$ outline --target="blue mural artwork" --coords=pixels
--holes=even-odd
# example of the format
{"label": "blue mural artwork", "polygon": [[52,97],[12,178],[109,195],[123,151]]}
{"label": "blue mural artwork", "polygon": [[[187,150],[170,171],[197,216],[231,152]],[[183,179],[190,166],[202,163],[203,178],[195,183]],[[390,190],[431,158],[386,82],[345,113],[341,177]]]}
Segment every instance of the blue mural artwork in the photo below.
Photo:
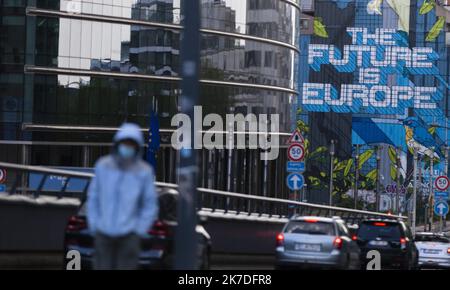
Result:
{"label": "blue mural artwork", "polygon": [[[406,153],[412,153],[414,148],[418,149],[420,165],[425,173],[428,168],[430,158],[434,160],[434,175],[443,174],[444,170],[443,146],[448,145],[449,111],[448,102],[450,98],[450,67],[448,61],[449,50],[447,45],[443,17],[439,16],[434,8],[424,11],[425,1],[395,0],[355,0],[351,1],[327,0],[316,3],[314,21],[318,23],[312,34],[300,36],[299,96],[298,103],[305,115],[309,112],[332,112],[351,117],[351,144],[369,148],[381,144],[401,149],[406,171]],[[424,182],[429,182],[428,177],[424,174]],[[341,13],[340,17],[336,18],[336,13]]]}

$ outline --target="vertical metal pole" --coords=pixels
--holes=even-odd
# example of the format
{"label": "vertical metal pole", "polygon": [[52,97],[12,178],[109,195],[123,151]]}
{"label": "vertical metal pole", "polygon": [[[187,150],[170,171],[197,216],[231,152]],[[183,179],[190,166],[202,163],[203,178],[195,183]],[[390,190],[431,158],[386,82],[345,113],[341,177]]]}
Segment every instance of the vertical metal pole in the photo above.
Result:
{"label": "vertical metal pole", "polygon": [[415,236],[416,230],[416,211],[417,191],[417,163],[418,161],[417,150],[418,149],[414,148],[413,171],[413,175],[414,181],[413,179],[413,184],[412,211],[412,218],[411,227],[413,236]]}
{"label": "vertical metal pole", "polygon": [[334,164],[335,147],[334,145],[335,141],[333,140],[331,140],[330,153],[330,172],[329,191],[329,206],[332,206],[332,202],[333,184]]}
{"label": "vertical metal pole", "polygon": [[[30,164],[30,152],[31,145],[27,145],[23,144],[22,147],[22,152],[21,161],[23,165],[27,165]],[[21,194],[26,195],[24,194],[27,194],[28,183],[27,185],[28,177],[28,173],[26,173],[24,172],[21,176],[21,185],[20,183],[21,190]]]}
{"label": "vertical metal pole", "polygon": [[[449,152],[449,148],[447,144],[445,147],[445,159],[444,163],[445,163],[444,173],[448,178],[448,164]],[[444,218],[443,221],[442,227],[445,227],[446,225],[446,218]],[[448,128],[446,128],[446,136],[448,132]],[[442,233],[442,229],[441,227],[441,231]],[[447,190],[448,192],[448,189]]]}
{"label": "vertical metal pole", "polygon": [[354,164],[355,168],[355,172],[354,189],[354,209],[357,209],[358,195],[359,197],[358,190],[359,171],[359,146],[361,145],[356,145],[355,163]]}
{"label": "vertical metal pole", "polygon": [[381,147],[379,146],[377,146],[376,153],[376,166],[377,170],[376,179],[376,205],[375,207],[377,212],[379,212],[380,208],[380,163],[381,159],[380,152]]}
{"label": "vertical metal pole", "polygon": [[307,190],[306,189],[307,185],[306,183],[302,189],[302,197],[300,201],[305,202],[306,202],[306,194]]}
{"label": "vertical metal pole", "polygon": [[83,167],[87,168],[88,166],[89,168],[90,160],[90,147],[86,145],[82,147],[83,160],[82,161]]}
{"label": "vertical metal pole", "polygon": [[[429,216],[430,214],[429,221],[429,230],[432,231],[433,220],[434,218],[433,208],[433,204],[434,198],[433,200],[434,192],[433,194],[434,172],[434,158],[432,157],[430,159],[430,166],[429,171],[430,169],[429,183],[430,181],[429,188]],[[431,151],[432,149],[432,156],[435,156],[434,155],[434,149],[432,146]]]}
{"label": "vertical metal pole", "polygon": [[395,208],[395,212],[398,216],[400,212],[400,169],[401,165],[400,160],[400,148],[397,147],[396,150],[396,165],[397,169],[396,180],[396,195]]}
{"label": "vertical metal pole", "polygon": [[[227,191],[233,191],[231,190],[232,170],[232,149],[234,145],[234,123],[230,121],[228,124],[228,132],[227,136],[228,146],[228,155],[227,174]],[[233,111],[231,110],[230,114],[233,114]]]}
{"label": "vertical metal pole", "polygon": [[448,160],[449,154],[448,149],[450,148],[446,145],[444,149],[445,150],[444,154],[445,158],[444,163],[445,164],[444,167],[444,175],[448,176]]}
{"label": "vertical metal pole", "polygon": [[[175,259],[174,268],[178,270],[193,270],[197,269],[197,239],[195,228],[197,224],[196,200],[196,187],[198,172],[198,168],[196,152],[193,148],[193,141],[196,137],[196,132],[194,124],[194,106],[198,103],[199,87],[200,43],[200,8],[198,0],[191,0],[189,1],[182,1],[182,13],[184,17],[181,44],[181,69],[182,77],[181,87],[182,91],[180,103],[182,113],[188,115],[191,121],[190,135],[191,137],[190,143],[183,146],[180,153],[179,176],[179,196],[177,208],[177,223],[175,238]],[[184,131],[184,137],[189,133]]]}

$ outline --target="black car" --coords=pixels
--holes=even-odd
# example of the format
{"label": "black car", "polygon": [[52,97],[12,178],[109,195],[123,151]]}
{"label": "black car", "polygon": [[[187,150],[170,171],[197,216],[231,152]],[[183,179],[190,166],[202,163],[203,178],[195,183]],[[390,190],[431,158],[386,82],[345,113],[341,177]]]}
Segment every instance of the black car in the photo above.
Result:
{"label": "black car", "polygon": [[411,231],[409,227],[405,222],[397,220],[371,219],[360,222],[357,232],[353,239],[356,240],[361,250],[361,265],[365,270],[368,262],[367,253],[372,250],[377,250],[381,256],[381,269],[390,269],[392,268],[408,270],[417,268],[418,262],[418,251],[415,245]]}
{"label": "black car", "polygon": [[[171,269],[173,264],[174,248],[174,238],[176,226],[176,204],[178,193],[176,190],[168,188],[158,188],[159,200],[159,218],[148,232],[148,237],[141,240],[141,251],[139,265],[141,269]],[[92,260],[94,252],[93,243],[93,237],[87,226],[85,204],[83,204],[78,213],[70,218],[66,227],[64,241],[65,254],[71,250],[77,250],[81,256],[81,269],[84,270],[92,269]],[[198,238],[198,250],[197,254],[198,260],[201,269],[209,269],[211,246],[211,240],[209,235],[203,226],[206,221],[203,217],[199,217],[200,224],[197,225],[196,230]],[[69,261],[65,258],[64,265]]]}

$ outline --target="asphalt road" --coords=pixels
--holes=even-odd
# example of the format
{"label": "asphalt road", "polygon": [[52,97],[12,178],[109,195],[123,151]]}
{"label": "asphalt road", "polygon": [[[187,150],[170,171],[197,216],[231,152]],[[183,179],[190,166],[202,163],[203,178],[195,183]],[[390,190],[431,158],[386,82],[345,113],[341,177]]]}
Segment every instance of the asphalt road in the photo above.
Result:
{"label": "asphalt road", "polygon": [[[58,252],[25,253],[11,252],[6,253],[0,253],[0,270],[59,270],[63,268],[63,254]],[[269,270],[274,269],[274,257],[270,255],[234,255],[216,254],[211,257],[211,270]]]}

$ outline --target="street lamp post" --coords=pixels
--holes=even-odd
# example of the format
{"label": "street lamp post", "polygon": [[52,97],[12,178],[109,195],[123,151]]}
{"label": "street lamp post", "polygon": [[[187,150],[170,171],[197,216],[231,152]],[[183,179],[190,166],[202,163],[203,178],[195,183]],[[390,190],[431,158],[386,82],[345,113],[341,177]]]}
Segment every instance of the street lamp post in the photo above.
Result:
{"label": "street lamp post", "polygon": [[358,193],[358,189],[359,171],[359,145],[356,145],[355,163],[354,164],[355,168],[355,172],[354,189],[354,209],[357,209]]}
{"label": "street lamp post", "polygon": [[329,192],[329,206],[332,206],[332,201],[333,187],[333,183],[334,165],[335,145],[335,140],[331,140],[329,155],[330,153],[330,173]]}
{"label": "street lamp post", "polygon": [[[183,147],[180,152],[179,175],[179,193],[177,207],[177,224],[175,236],[175,248],[174,267],[178,270],[196,270],[198,266],[197,263],[197,238],[195,230],[197,224],[196,195],[198,168],[196,152],[193,148],[191,139],[196,138],[197,134],[195,130],[195,126],[191,126],[190,132],[183,132],[183,137],[190,134],[191,138],[186,138],[183,142]],[[184,13],[183,29],[181,43],[181,66],[182,80],[181,84],[182,92],[180,99],[181,112],[185,114],[192,120],[194,120],[194,108],[198,102],[199,88],[200,43],[200,1],[196,0],[190,1],[182,1]]]}

